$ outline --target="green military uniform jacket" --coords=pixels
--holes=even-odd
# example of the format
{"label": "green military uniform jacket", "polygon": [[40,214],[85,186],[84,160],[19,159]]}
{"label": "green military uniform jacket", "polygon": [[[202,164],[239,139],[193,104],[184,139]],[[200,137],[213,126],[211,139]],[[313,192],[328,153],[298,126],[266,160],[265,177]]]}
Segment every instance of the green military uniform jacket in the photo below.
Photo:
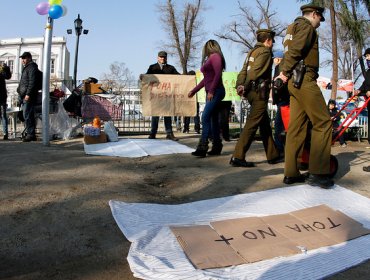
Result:
{"label": "green military uniform jacket", "polygon": [[299,61],[303,60],[307,68],[308,72],[311,72],[317,79],[318,73],[319,63],[319,59],[318,36],[316,31],[309,20],[304,17],[297,17],[293,23],[288,26],[287,30],[286,35],[283,42],[284,48],[284,57],[279,67],[285,76],[290,77],[294,69]]}
{"label": "green military uniform jacket", "polygon": [[[246,61],[245,61],[242,69],[238,75],[236,83],[236,87],[243,85],[247,89],[252,81],[258,82],[260,79],[267,80],[271,80],[272,62],[273,64],[271,49],[267,47],[262,43],[257,43],[255,46],[248,54]],[[249,92],[245,92],[246,95]]]}

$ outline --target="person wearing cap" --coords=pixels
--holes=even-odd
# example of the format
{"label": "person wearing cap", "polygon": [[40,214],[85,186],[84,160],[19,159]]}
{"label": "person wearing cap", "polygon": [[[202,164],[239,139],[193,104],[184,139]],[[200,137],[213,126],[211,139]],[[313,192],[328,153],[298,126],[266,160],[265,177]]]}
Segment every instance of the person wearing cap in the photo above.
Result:
{"label": "person wearing cap", "polygon": [[[338,111],[336,101],[332,99],[331,98],[328,102],[328,108],[329,114],[331,118],[333,125],[333,129],[332,138],[334,139],[339,132],[338,129],[340,125],[342,119],[344,118],[343,113],[338,114]],[[344,138],[344,137],[343,133],[338,139],[341,147],[345,148],[347,145]]]}
{"label": "person wearing cap", "polygon": [[37,100],[38,89],[37,88],[37,77],[38,65],[32,60],[32,56],[30,52],[24,52],[20,57],[24,66],[19,84],[17,90],[21,104],[23,104],[23,114],[25,122],[25,129],[27,134],[23,141],[24,142],[36,141],[36,135],[35,131],[36,127],[34,107]]}
{"label": "person wearing cap", "polygon": [[[174,66],[167,64],[167,52],[163,51],[159,51],[157,59],[157,63],[150,65],[146,73],[147,74],[180,74],[176,69]],[[171,116],[164,116],[164,121],[166,133],[167,134],[166,139],[169,139],[174,141],[178,141],[178,138],[175,137],[173,133],[172,126],[172,121]],[[159,120],[159,116],[152,116],[151,123],[151,132],[149,136],[149,139],[155,139],[157,133]]]}
{"label": "person wearing cap", "polygon": [[[365,78],[362,84],[359,88],[359,89],[354,91],[354,93],[355,95],[364,96],[370,97],[370,48],[367,48],[365,51],[364,56],[366,60],[367,66],[368,68],[365,74]],[[368,125],[369,123],[370,115],[370,104],[369,102],[367,106],[368,114]],[[368,142],[370,145],[370,126],[369,124],[368,126]],[[370,171],[370,166],[369,168],[369,173]]]}
{"label": "person wearing cap", "polygon": [[[276,146],[281,154],[284,154],[284,141],[282,135],[286,128],[285,129],[281,113],[281,106],[289,106],[289,93],[286,85],[282,84],[281,85],[275,84],[272,90],[272,97],[273,105],[276,105],[277,107],[276,115],[274,121],[274,139]],[[275,51],[273,54],[273,63],[275,66],[273,77],[274,80],[280,73],[279,66],[283,58],[283,51]]]}
{"label": "person wearing cap", "polygon": [[6,112],[7,106],[7,91],[6,84],[5,80],[7,80],[11,78],[12,74],[9,67],[5,63],[1,63],[0,68],[0,116],[2,120],[3,134],[3,140],[8,140],[8,120]]}
{"label": "person wearing cap", "polygon": [[272,132],[270,124],[270,119],[267,111],[267,107],[270,89],[272,70],[272,48],[274,41],[275,32],[268,29],[261,29],[256,32],[257,42],[255,46],[250,51],[244,64],[242,69],[238,75],[236,83],[237,93],[246,97],[251,106],[251,112],[247,119],[230,161],[230,164],[235,167],[255,167],[254,163],[245,160],[246,154],[250,147],[253,141],[257,131],[259,129],[266,155],[269,164],[276,164],[282,160],[276,147],[272,136]]}
{"label": "person wearing cap", "polygon": [[[329,188],[335,184],[329,175],[330,171],[330,160],[332,133],[332,123],[322,94],[317,84],[319,65],[319,56],[318,35],[316,30],[324,20],[324,8],[313,4],[301,5],[302,16],[296,18],[294,22],[287,27],[286,34],[283,42],[284,50],[284,57],[280,65],[281,74],[277,77],[288,83],[288,88],[290,95],[290,121],[286,140],[284,177],[283,182],[286,184],[301,183],[307,181],[309,185],[325,188]],[[307,132],[308,121],[312,122],[312,127],[309,162],[309,174],[302,174],[299,172],[297,160],[304,144]]]}

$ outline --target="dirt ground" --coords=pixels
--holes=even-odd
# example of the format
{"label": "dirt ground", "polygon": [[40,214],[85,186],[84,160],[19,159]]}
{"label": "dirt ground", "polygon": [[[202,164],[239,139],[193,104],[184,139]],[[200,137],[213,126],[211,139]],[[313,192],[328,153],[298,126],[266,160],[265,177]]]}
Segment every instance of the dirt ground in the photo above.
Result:
{"label": "dirt ground", "polygon": [[[235,168],[229,166],[228,162],[236,142],[226,142],[221,156],[198,159],[188,154],[178,154],[130,159],[99,156],[88,156],[84,154],[82,138],[77,140],[52,142],[48,148],[40,142],[23,143],[19,140],[0,141],[0,279],[136,279],[132,275],[126,259],[130,245],[114,221],[108,203],[111,199],[129,202],[145,202],[169,204],[175,204],[283,187],[283,163],[272,165],[267,164],[261,142],[255,142],[248,154],[248,159],[257,163],[257,167],[251,169]],[[335,178],[337,184],[370,198],[369,173],[362,172],[362,166],[370,164],[370,150],[366,149],[367,143],[349,142],[347,148],[333,147],[332,152],[339,160],[340,168]],[[370,271],[370,260],[360,265],[332,277],[329,279],[369,279]],[[180,142],[195,148],[198,135],[179,133]]]}

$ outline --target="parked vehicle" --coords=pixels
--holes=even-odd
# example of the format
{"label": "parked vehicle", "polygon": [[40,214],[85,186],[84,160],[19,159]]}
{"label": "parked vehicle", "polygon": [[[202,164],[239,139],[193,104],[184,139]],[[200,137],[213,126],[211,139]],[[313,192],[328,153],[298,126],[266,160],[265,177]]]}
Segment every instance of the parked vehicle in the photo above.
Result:
{"label": "parked vehicle", "polygon": [[150,120],[150,117],[144,117],[142,113],[139,110],[135,109],[127,109],[129,110],[124,110],[123,116],[123,120],[138,120],[136,121],[142,120],[146,121]]}
{"label": "parked vehicle", "polygon": [[[351,113],[352,111],[358,107],[359,107],[357,103],[353,102],[351,102],[344,108],[343,112],[345,112],[347,114]],[[368,116],[368,112],[367,109],[365,109],[361,111],[359,115],[361,117],[366,117]],[[340,110],[343,106],[346,103],[344,102],[338,102],[338,109]]]}

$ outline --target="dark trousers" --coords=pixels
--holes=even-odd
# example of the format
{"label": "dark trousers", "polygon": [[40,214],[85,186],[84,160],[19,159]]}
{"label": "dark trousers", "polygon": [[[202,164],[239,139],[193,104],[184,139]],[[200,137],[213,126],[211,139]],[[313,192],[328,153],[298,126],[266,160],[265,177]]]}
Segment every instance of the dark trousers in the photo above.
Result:
{"label": "dark trousers", "polygon": [[281,133],[284,132],[285,129],[281,113],[281,106],[284,106],[288,104],[288,102],[283,102],[278,104],[277,105],[277,110],[274,122],[274,139],[276,146],[278,149],[280,153],[284,153],[284,142],[282,138]]}
{"label": "dark trousers", "polygon": [[34,137],[35,137],[36,122],[35,119],[35,107],[33,103],[28,102],[24,101],[23,106],[23,115],[25,120],[25,124],[27,136]]}
{"label": "dark trousers", "polygon": [[[159,118],[159,116],[152,116],[151,121],[151,134],[156,135],[158,130]],[[165,119],[164,120],[165,128],[167,134],[172,133],[172,121],[171,117],[167,116],[163,118]]]}
{"label": "dark trousers", "polygon": [[220,103],[219,112],[219,124],[222,136],[225,140],[228,140],[230,138],[229,129],[229,124],[230,112],[232,104],[232,102],[230,101],[223,101]]}
{"label": "dark trousers", "polygon": [[306,74],[300,89],[295,88],[291,79],[288,83],[288,87],[290,94],[290,120],[287,135],[285,153],[285,164],[284,175],[288,177],[298,177],[300,173],[298,168],[297,159],[302,150],[306,138],[308,121],[312,122],[311,139],[309,161],[309,170],[310,174],[322,175],[329,174],[330,168],[330,158],[332,134],[332,124],[328,110],[324,99],[315,79]]}
{"label": "dark trousers", "polygon": [[6,112],[7,104],[5,103],[1,104],[0,105],[0,113],[2,121],[3,133],[4,135],[8,135],[8,120]]}
{"label": "dark trousers", "polygon": [[[194,115],[194,129],[196,130],[200,130],[200,125],[199,108],[199,104],[197,101],[197,112],[195,117]],[[190,122],[190,117],[184,117],[184,130],[189,130]]]}
{"label": "dark trousers", "polygon": [[279,157],[279,152],[275,145],[272,135],[272,130],[270,124],[270,119],[268,115],[267,108],[267,100],[260,97],[258,93],[252,91],[247,94],[248,101],[251,105],[251,112],[246,121],[245,125],[243,129],[240,137],[236,145],[233,157],[243,160],[253,141],[256,133],[258,129],[259,129],[263,144],[266,155],[267,160],[271,160],[275,159]]}
{"label": "dark trousers", "polygon": [[368,120],[367,118],[368,123],[367,128],[368,126],[368,142],[370,145],[370,101],[367,105],[368,115]]}
{"label": "dark trousers", "polygon": [[[195,130],[199,129],[200,127],[200,119],[199,115],[194,117],[194,126]],[[190,124],[190,118],[192,117],[184,117],[184,130],[189,130]]]}

